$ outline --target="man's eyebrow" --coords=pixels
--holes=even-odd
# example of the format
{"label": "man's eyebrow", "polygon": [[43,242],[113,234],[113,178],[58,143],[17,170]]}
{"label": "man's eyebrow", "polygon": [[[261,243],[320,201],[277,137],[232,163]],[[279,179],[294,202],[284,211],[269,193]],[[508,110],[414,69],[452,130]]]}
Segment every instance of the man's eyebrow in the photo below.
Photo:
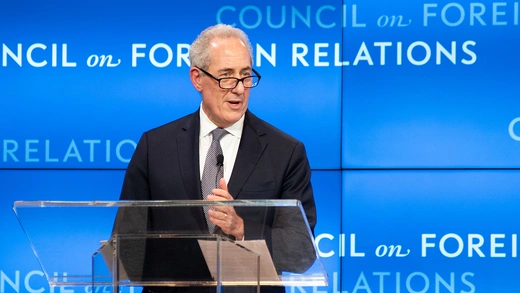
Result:
{"label": "man's eyebrow", "polygon": [[[226,73],[233,72],[236,70],[232,68],[224,68],[219,70],[218,69],[218,73]],[[250,70],[253,68],[249,66],[246,67],[241,69],[238,71],[241,72],[248,70]]]}
{"label": "man's eyebrow", "polygon": [[218,73],[223,73],[231,72],[235,71],[231,68],[224,68],[219,70],[218,69]]}

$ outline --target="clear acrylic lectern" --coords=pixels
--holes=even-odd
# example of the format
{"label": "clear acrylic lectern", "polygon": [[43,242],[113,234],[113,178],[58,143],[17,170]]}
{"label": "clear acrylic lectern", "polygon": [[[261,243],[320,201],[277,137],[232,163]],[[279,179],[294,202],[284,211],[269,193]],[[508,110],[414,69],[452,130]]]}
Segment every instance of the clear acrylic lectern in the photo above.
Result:
{"label": "clear acrylic lectern", "polygon": [[[214,286],[219,292],[229,286],[255,286],[259,291],[262,286],[327,286],[327,276],[319,257],[301,203],[296,200],[241,200],[214,202],[202,201],[176,201],[18,201],[14,203],[14,211],[51,286],[92,286],[92,292],[97,292],[96,287],[111,288],[112,292],[118,292],[124,286],[138,287],[159,286],[169,287]],[[203,210],[203,206],[231,206],[244,221],[245,239],[234,239],[218,228],[212,233],[208,232]]]}

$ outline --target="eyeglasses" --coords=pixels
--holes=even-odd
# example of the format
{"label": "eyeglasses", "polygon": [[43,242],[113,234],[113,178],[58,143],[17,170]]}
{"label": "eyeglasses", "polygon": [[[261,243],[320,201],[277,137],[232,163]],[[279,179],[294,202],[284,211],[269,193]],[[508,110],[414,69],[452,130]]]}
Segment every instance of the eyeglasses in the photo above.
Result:
{"label": "eyeglasses", "polygon": [[255,69],[251,69],[255,75],[248,76],[241,79],[233,77],[218,78],[214,76],[208,72],[196,66],[195,67],[207,75],[215,80],[219,83],[219,87],[223,89],[233,89],[237,87],[239,82],[241,82],[245,88],[251,88],[256,87],[259,83],[261,76]]}

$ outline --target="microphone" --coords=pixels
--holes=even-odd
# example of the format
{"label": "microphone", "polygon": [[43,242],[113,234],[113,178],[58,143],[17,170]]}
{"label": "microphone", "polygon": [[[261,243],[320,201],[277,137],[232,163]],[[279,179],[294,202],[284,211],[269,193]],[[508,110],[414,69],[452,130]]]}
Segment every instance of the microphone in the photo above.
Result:
{"label": "microphone", "polygon": [[224,156],[222,154],[218,154],[216,158],[217,160],[217,166],[221,167],[223,166]]}
{"label": "microphone", "polygon": [[217,160],[217,161],[216,165],[218,166],[218,170],[216,174],[215,180],[215,184],[216,188],[219,188],[219,181],[218,174],[219,174],[221,169],[223,166],[224,156],[222,154],[218,154],[216,158]]}

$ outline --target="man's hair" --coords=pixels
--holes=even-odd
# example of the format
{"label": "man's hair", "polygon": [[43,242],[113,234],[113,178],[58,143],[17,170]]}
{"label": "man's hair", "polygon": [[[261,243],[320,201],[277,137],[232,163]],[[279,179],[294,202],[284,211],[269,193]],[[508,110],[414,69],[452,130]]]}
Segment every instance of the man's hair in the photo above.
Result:
{"label": "man's hair", "polygon": [[191,67],[197,66],[205,70],[209,68],[211,60],[210,51],[210,42],[216,38],[238,38],[246,45],[250,53],[251,63],[253,59],[252,54],[252,47],[247,35],[241,30],[225,24],[218,24],[207,28],[199,34],[199,35],[191,45],[189,53],[190,63]]}

